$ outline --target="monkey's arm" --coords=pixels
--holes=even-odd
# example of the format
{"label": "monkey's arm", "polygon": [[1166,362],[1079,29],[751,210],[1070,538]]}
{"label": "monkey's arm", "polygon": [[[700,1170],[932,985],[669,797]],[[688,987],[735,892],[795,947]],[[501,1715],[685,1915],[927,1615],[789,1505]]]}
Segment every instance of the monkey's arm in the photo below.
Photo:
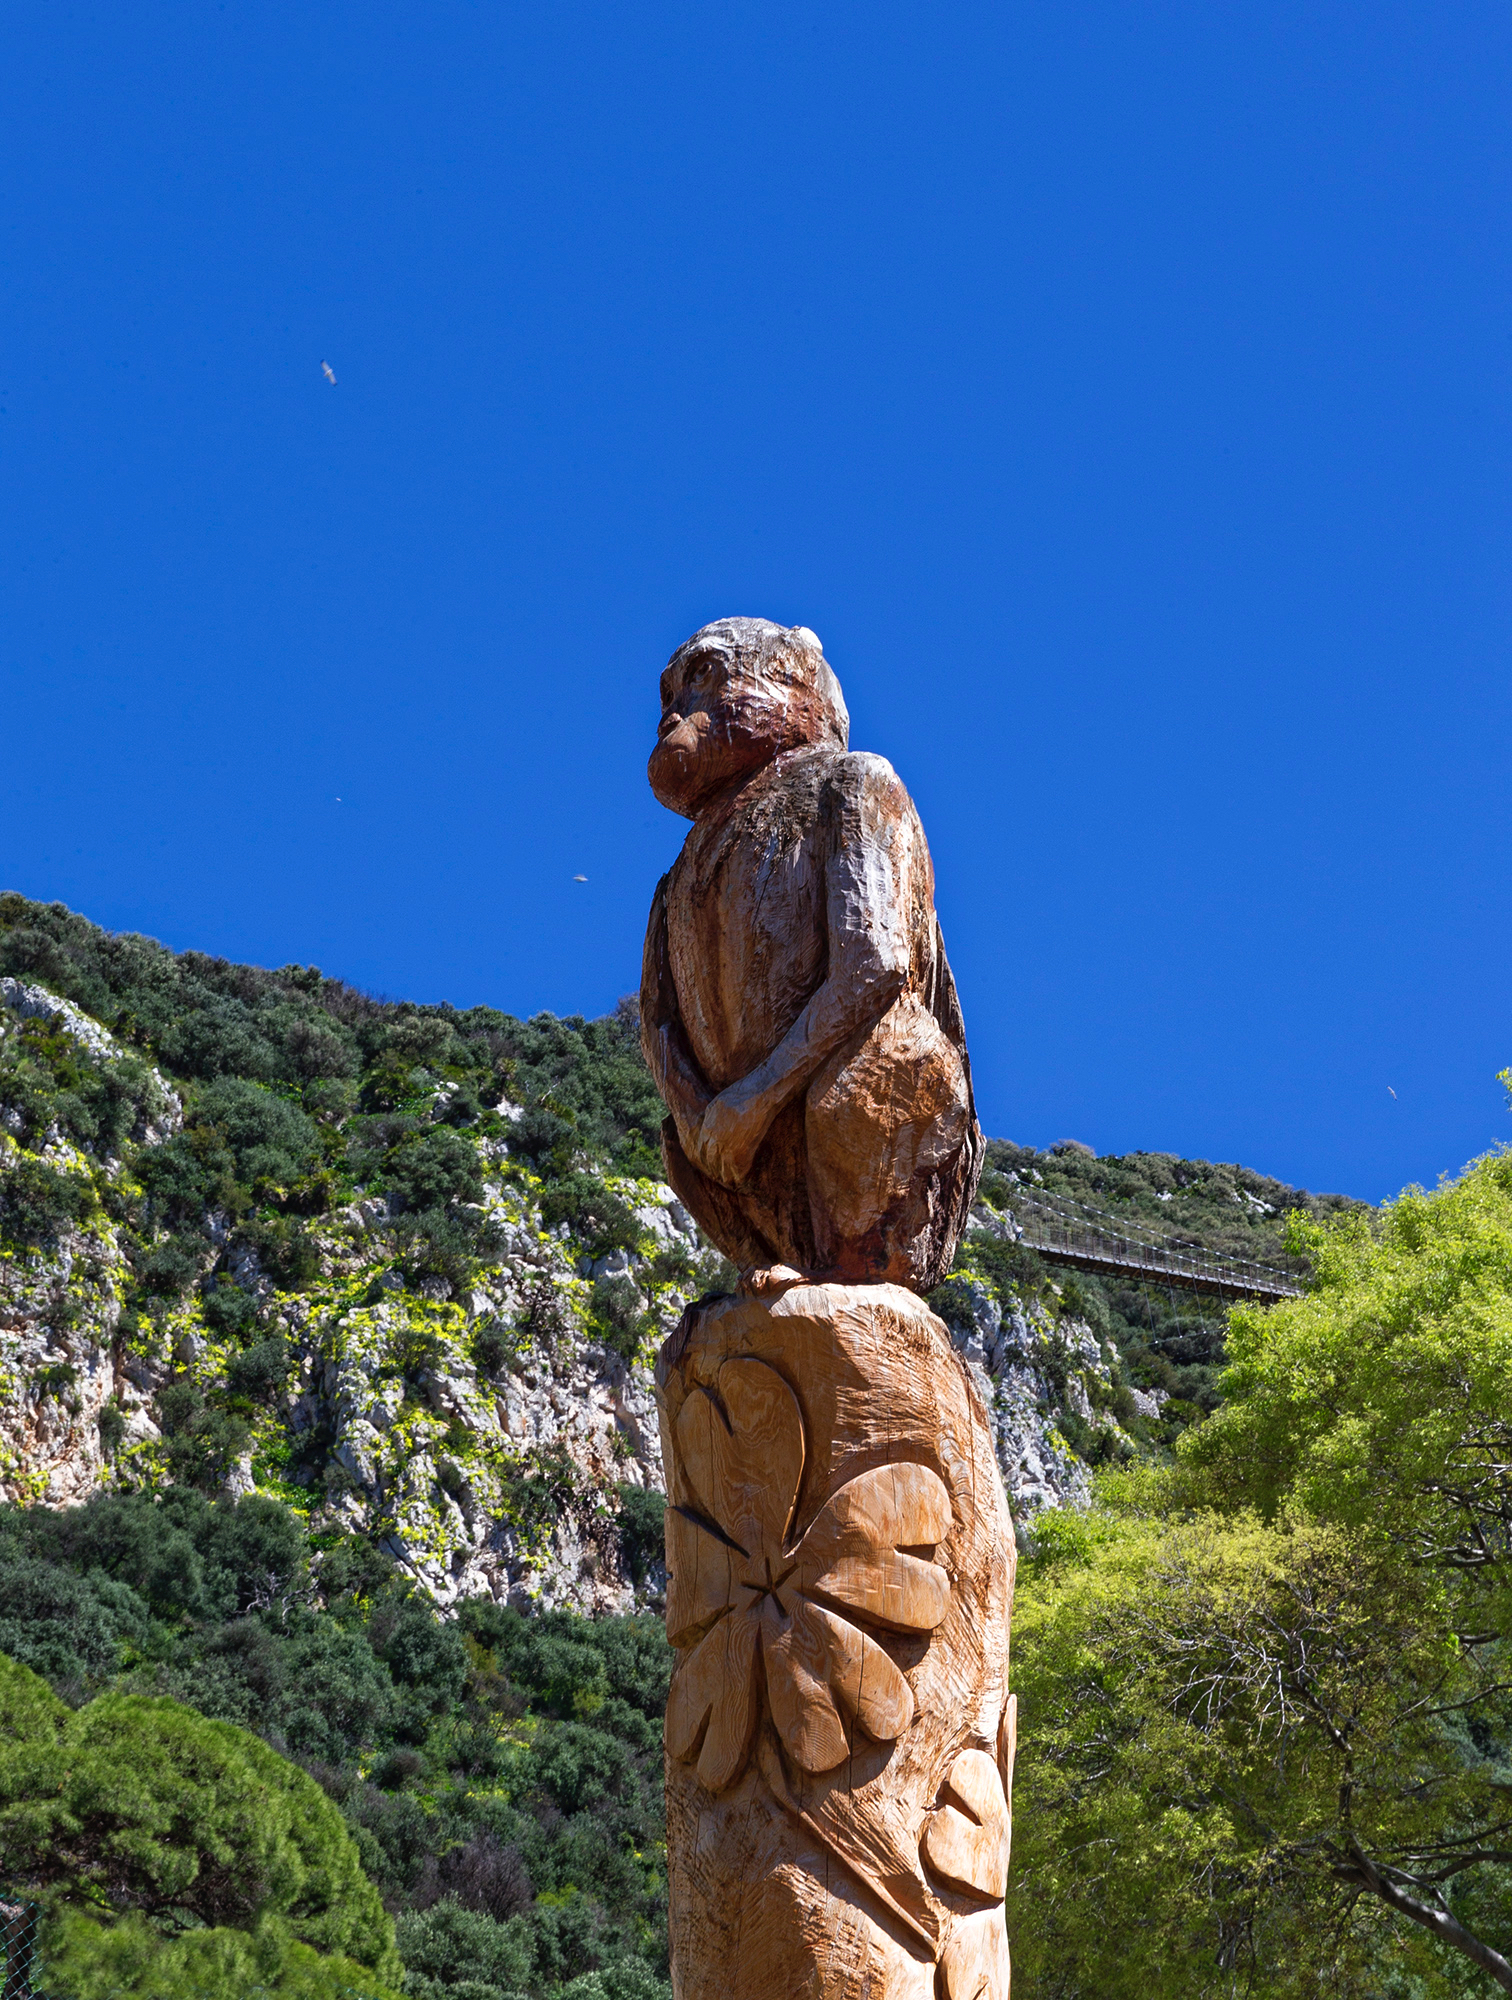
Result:
{"label": "monkey's arm", "polygon": [[829,855],[825,870],[828,959],[825,977],[778,1046],[759,1066],[712,1099],[693,1134],[690,1150],[702,1169],[727,1186],[737,1186],[749,1173],[766,1132],[779,1112],[804,1090],[812,1075],[841,1045],[879,1020],[906,984],[911,966],[910,916],[916,869],[930,867],[916,815],[903,785],[884,758],[855,753],[842,759],[829,786]]}
{"label": "monkey's arm", "polygon": [[640,1031],[642,1050],[658,1089],[686,1145],[688,1135],[697,1135],[702,1117],[714,1094],[704,1079],[687,1046],[670,967],[667,940],[666,896],[668,877],[661,878],[653,897],[644,948],[640,998]]}

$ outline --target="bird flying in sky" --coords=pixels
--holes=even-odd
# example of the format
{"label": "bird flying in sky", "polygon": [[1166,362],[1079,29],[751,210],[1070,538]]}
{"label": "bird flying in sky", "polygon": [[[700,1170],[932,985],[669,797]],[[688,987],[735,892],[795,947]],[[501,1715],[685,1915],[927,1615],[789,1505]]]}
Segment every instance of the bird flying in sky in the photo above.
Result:
{"label": "bird flying in sky", "polygon": [[588,879],[584,874],[578,874],[573,877],[574,882],[585,883]]}
{"label": "bird flying in sky", "polygon": [[337,380],[335,373],[328,361],[322,360],[321,365],[322,372],[330,384],[334,386]]}
{"label": "bird flying in sky", "polygon": [[1396,1100],[1397,1094],[1393,1087],[1387,1086],[1389,1092]]}

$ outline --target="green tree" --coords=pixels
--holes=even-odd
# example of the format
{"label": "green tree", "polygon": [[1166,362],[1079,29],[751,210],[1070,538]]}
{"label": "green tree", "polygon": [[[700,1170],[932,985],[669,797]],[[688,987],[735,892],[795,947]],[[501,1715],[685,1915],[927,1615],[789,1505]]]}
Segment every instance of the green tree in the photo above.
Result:
{"label": "green tree", "polygon": [[89,1181],[78,1175],[57,1170],[44,1163],[22,1158],[0,1175],[0,1241],[19,1249],[56,1249],[62,1231],[84,1220],[95,1207],[95,1193]]}
{"label": "green tree", "polygon": [[31,1887],[56,1908],[92,1907],[139,1913],[165,1935],[197,1927],[251,1933],[272,1920],[297,1944],[354,1958],[386,1981],[399,1976],[391,1923],[360,1866],[356,1845],[338,1811],[309,1777],[252,1735],[161,1698],[106,1694],[73,1713],[31,1671],[0,1655],[0,1839],[11,1880]]}
{"label": "green tree", "polygon": [[1182,1441],[1176,1474],[1122,1484],[1123,1503],[1086,1523],[1049,1526],[1025,1570],[1014,1625],[1023,1710],[1016,1950],[1030,1992],[1372,1992],[1410,1976],[1418,1993],[1512,1990],[1512,1156],[1493,1156],[1431,1195],[1411,1189],[1379,1217],[1292,1218],[1291,1246],[1311,1257],[1317,1283],[1304,1299],[1232,1313],[1223,1407]]}
{"label": "green tree", "polygon": [[302,1944],[274,1919],[263,1920],[252,1933],[223,1927],[204,1928],[171,1938],[133,1914],[107,1925],[77,1910],[65,1910],[49,1927],[40,1974],[53,2000],[399,2000],[395,1988],[352,1959],[337,1955],[325,1956]]}
{"label": "green tree", "polygon": [[[1182,1515],[1129,1503],[1086,1520],[1056,1523],[1027,1567],[1014,1618],[1022,1753],[1015,1791],[1015,1858],[1010,1920],[1018,1992],[1036,1996],[1379,1995],[1387,1978],[1416,1979],[1419,1995],[1465,1992],[1449,1948],[1493,1972],[1466,1919],[1505,1929],[1504,1867],[1476,1842],[1484,1809],[1506,1773],[1467,1749],[1475,1739],[1506,1741],[1512,1721],[1507,1696],[1456,1643],[1436,1580],[1344,1527],[1307,1518],[1267,1524],[1248,1513]],[[1390,1887],[1411,1856],[1423,1867],[1456,1866],[1458,1884],[1433,1927],[1403,1923]]]}
{"label": "green tree", "polygon": [[440,1996],[455,1995],[459,1987],[475,1988],[489,2000],[507,2000],[532,1984],[534,1956],[529,1924],[519,1915],[502,1924],[482,1913],[460,1907],[445,1899],[423,1913],[407,1913],[400,1921],[402,1948],[410,1986],[424,2000],[440,2000]]}
{"label": "green tree", "polygon": [[1485,1157],[1431,1194],[1409,1189],[1375,1224],[1357,1215],[1325,1225],[1293,1217],[1293,1241],[1312,1257],[1318,1281],[1309,1296],[1267,1312],[1243,1309],[1232,1317],[1226,1406],[1185,1445],[1197,1492],[1280,1516],[1288,1510],[1339,1523],[1377,1560],[1419,1576],[1436,1629],[1461,1660],[1459,1703],[1440,1758],[1424,1776],[1422,1817],[1414,1838],[1359,1858],[1365,1889],[1462,1952],[1512,1992],[1512,1898],[1503,1889],[1512,1854],[1512,1746],[1504,1708],[1512,1673],[1512,1153]]}

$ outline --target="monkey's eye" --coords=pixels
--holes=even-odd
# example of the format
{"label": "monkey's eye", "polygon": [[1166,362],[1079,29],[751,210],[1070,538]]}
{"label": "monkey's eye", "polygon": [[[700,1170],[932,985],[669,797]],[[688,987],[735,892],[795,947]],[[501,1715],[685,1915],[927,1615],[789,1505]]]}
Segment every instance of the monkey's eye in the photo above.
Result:
{"label": "monkey's eye", "polygon": [[715,652],[697,655],[688,663],[683,680],[683,691],[725,685],[731,676],[729,662],[724,654]]}

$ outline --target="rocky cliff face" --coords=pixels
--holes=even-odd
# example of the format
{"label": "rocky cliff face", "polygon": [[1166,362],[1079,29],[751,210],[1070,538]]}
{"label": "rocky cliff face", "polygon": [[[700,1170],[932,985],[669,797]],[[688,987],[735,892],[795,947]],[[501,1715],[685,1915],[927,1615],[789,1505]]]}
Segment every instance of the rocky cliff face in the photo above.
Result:
{"label": "rocky cliff face", "polygon": [[[1068,1413],[1103,1441],[1100,1456],[1124,1458],[1138,1448],[1110,1411],[1093,1407],[1092,1396],[1113,1387],[1118,1359],[1086,1323],[1066,1315],[1054,1316],[1040,1304],[1013,1303],[1007,1308],[980,1278],[958,1275],[935,1298],[987,1410],[1016,1526],[1026,1529],[1046,1507],[1086,1507],[1092,1498],[1090,1465],[1072,1448],[1059,1421]],[[972,1219],[985,1235],[1001,1228],[1003,1218],[980,1206]],[[1159,1406],[1147,1398],[1151,1417]]]}
{"label": "rocky cliff face", "polygon": [[[93,1158],[49,1123],[32,1149],[20,1143],[25,1114],[14,1104],[0,1100],[0,1173],[12,1216],[23,1200],[33,1210],[50,1196],[62,1210],[53,1230],[40,1230],[46,1247],[0,1245],[0,1493],[12,1501],[65,1505],[83,1501],[106,1478],[101,1413],[115,1399],[133,1409],[145,1400],[132,1375],[130,1357],[117,1358],[123,1259],[117,1232],[95,1200],[94,1179],[122,1171],[116,1157]],[[79,1061],[109,1081],[129,1059],[113,1035],[79,1009],[37,985],[0,977],[0,1036],[11,1041],[27,1023],[73,1045]],[[179,1099],[155,1070],[149,1073],[135,1132],[140,1144],[157,1144],[180,1128],[183,1111]],[[61,1195],[36,1170],[59,1182]]]}
{"label": "rocky cliff face", "polygon": [[[458,1108],[459,1081],[440,1063],[403,1068],[401,1111],[363,1117],[348,1083],[202,1085],[169,1077],[140,1033],[133,1044],[37,979],[0,978],[0,1491],[10,1502],[72,1506],[102,1486],[152,1486],[187,1477],[235,1495],[266,1492],[305,1512],[316,1534],[355,1530],[379,1540],[443,1605],[474,1594],[607,1613],[657,1601],[664,1585],[657,1504],[663,1481],[650,1363],[687,1302],[732,1277],[665,1184],[559,1146],[547,1172],[529,1149],[542,1102]],[[1099,1436],[1104,1458],[1135,1448],[1106,1407],[1118,1360],[1088,1326],[965,1269],[933,1297],[990,1416],[1016,1519],[1089,1498],[1089,1470],[1066,1435]],[[1012,1222],[985,1204],[972,1219],[984,1244],[1011,1238]],[[307,1017],[287,1031],[289,1045],[336,1066]],[[357,1142],[386,1148],[383,1171],[350,1166]],[[442,1164],[445,1201],[420,1183]],[[391,1040],[379,1045],[378,1074],[394,1071]],[[326,1165],[293,1157],[320,1140]],[[444,1249],[461,1229],[469,1254]]]}
{"label": "rocky cliff face", "polygon": [[[718,1263],[666,1186],[607,1177],[602,1184],[633,1211],[641,1245],[594,1260],[565,1223],[546,1229],[529,1189],[484,1178],[484,1209],[500,1249],[462,1300],[403,1275],[388,1200],[358,1200],[311,1226],[320,1273],[297,1291],[280,1288],[253,1253],[229,1258],[231,1280],[260,1310],[260,1330],[284,1344],[283,1380],[265,1387],[223,1485],[233,1495],[265,1490],[308,1511],[315,1529],[347,1527],[376,1536],[443,1603],[475,1593],[618,1612],[660,1592],[660,1564],[626,1550],[619,1524],[626,1489],[662,1490],[660,1453],[649,1363],[657,1338]],[[171,1477],[158,1402],[167,1386],[187,1381],[208,1396],[233,1381],[244,1350],[208,1325],[201,1300],[122,1328],[129,1262],[107,1200],[130,1175],[118,1159],[94,1157],[49,1128],[33,1149],[19,1144],[0,1110],[0,1200],[13,1212],[36,1168],[80,1190],[81,1217],[64,1216],[47,1243],[0,1247],[0,1494],[14,1503],[77,1504],[101,1486],[151,1484]],[[6,979],[0,997],[12,1023],[44,1018],[78,1041],[82,1055],[107,1064],[120,1055],[110,1035],[38,987]],[[587,1308],[594,1280],[607,1276],[634,1290],[635,1343],[626,1354],[593,1338]],[[180,1129],[180,1100],[157,1076],[158,1111],[139,1141],[159,1141]],[[690,1284],[658,1284],[650,1266],[665,1249],[686,1249]],[[480,1142],[484,1176],[508,1155],[508,1141]],[[227,1221],[211,1214],[205,1278]],[[317,1470],[315,1490],[290,1476]]]}
{"label": "rocky cliff face", "polygon": [[[665,1576],[656,1547],[626,1545],[626,1488],[661,1494],[663,1481],[651,1368],[654,1336],[628,1358],[585,1331],[584,1301],[597,1272],[564,1226],[544,1231],[528,1203],[495,1186],[489,1195],[510,1242],[496,1269],[462,1302],[432,1300],[388,1279],[393,1253],[381,1205],[353,1205],[319,1230],[328,1281],[300,1294],[282,1293],[250,1262],[237,1281],[259,1292],[289,1344],[288,1383],[265,1399],[224,1485],[233,1495],[263,1490],[308,1511],[314,1530],[344,1527],[376,1536],[443,1604],[472,1594],[605,1613],[660,1600]],[[236,1356],[187,1315],[166,1340],[120,1339],[117,1277],[125,1262],[108,1223],[69,1232],[52,1255],[0,1259],[0,1489],[10,1501],[74,1505],[102,1486],[135,1486],[168,1477],[155,1399],[185,1369],[206,1390],[225,1382]],[[1016,1521],[1027,1523],[1045,1506],[1087,1504],[1090,1475],[1055,1423],[1065,1397],[1091,1415],[1084,1380],[1108,1381],[1109,1363],[1089,1329],[1033,1310],[1005,1315],[985,1289],[966,1281],[950,1331],[988,1411]],[[622,1256],[619,1273],[652,1297],[647,1268],[659,1246],[681,1239],[709,1269],[718,1266],[667,1187],[641,1182],[629,1188],[649,1247]],[[654,1328],[669,1331],[691,1292],[666,1287],[654,1299]],[[103,1448],[101,1414],[114,1408],[124,1419],[109,1457]],[[317,1490],[295,1482],[310,1458],[323,1460]]]}

